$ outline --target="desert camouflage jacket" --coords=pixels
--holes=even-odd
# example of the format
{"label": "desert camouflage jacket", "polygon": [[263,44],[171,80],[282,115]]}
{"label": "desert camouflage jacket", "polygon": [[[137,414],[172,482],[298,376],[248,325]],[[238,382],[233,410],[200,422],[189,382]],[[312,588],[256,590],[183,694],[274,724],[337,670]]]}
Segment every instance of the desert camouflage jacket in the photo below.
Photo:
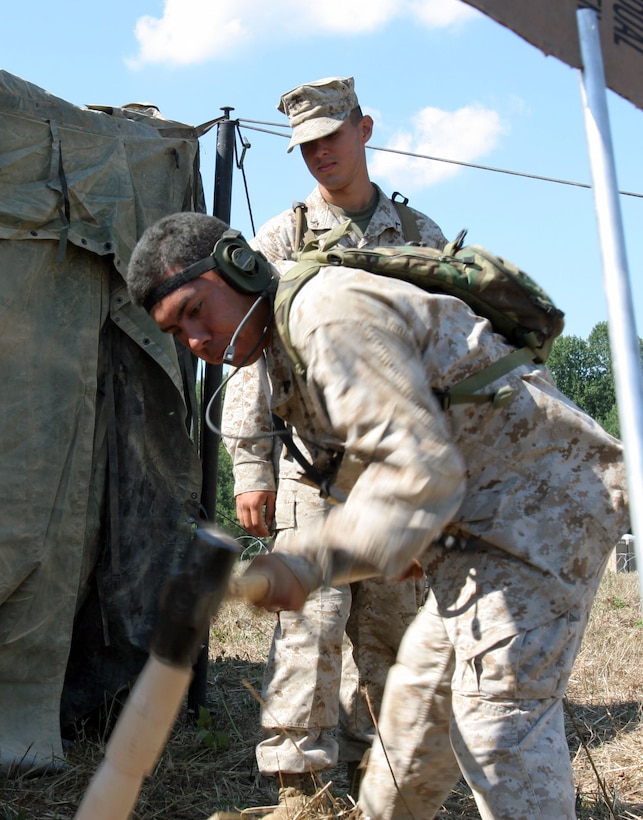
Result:
{"label": "desert camouflage jacket", "polygon": [[[281,485],[277,521],[279,527],[292,526],[291,496],[297,489],[290,481],[300,479],[301,470],[275,438],[268,437],[273,428],[269,406],[270,389],[268,382],[260,375],[260,366],[256,365],[239,371],[227,385],[223,413],[224,442],[232,457],[236,495],[253,490],[276,490],[276,464],[281,456],[279,471]],[[359,247],[403,244],[405,240],[402,223],[393,202],[378,187],[379,201],[376,210],[363,236],[351,230],[342,237],[340,244],[350,247]],[[274,263],[292,259],[295,250],[296,216],[292,208],[267,221],[258,232],[252,244]],[[316,187],[305,201],[307,227],[317,234],[321,234],[341,224],[345,219],[325,201]],[[411,208],[422,242],[431,247],[443,247],[447,240],[435,222],[420,212]]]}
{"label": "desert camouflage jacket", "polygon": [[[326,266],[296,295],[290,314],[290,338],[308,370],[298,377],[278,337],[266,352],[274,411],[298,429],[314,459],[323,460],[333,450],[345,453],[335,483],[349,495],[346,502],[331,509],[320,529],[297,531],[289,548],[326,567],[334,550],[347,550],[391,578],[400,574],[414,557],[426,552],[429,580],[443,610],[456,612],[454,641],[464,653],[473,653],[523,629],[533,628],[567,611],[594,579],[608,552],[629,525],[621,444],[559,392],[545,366],[523,365],[489,386],[490,392],[505,384],[514,391],[509,406],[495,409],[491,403],[457,405],[443,412],[432,389],[444,390],[501,358],[511,349],[489,324],[456,298],[426,293],[405,282],[374,276],[363,271]],[[477,590],[476,568],[481,566],[489,589]]]}

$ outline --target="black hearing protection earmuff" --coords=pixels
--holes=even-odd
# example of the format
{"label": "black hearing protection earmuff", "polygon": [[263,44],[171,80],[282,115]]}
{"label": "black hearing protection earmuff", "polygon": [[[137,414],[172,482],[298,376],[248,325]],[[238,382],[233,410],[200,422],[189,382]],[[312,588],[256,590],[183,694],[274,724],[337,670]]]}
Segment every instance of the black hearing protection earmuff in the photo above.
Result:
{"label": "black hearing protection earmuff", "polygon": [[215,270],[228,285],[240,293],[251,295],[256,294],[271,294],[276,292],[278,281],[273,275],[271,266],[264,256],[250,247],[239,231],[228,229],[216,243],[210,255],[196,262],[161,282],[149,292],[143,303],[144,308],[149,312],[154,305],[183,285],[210,270]]}
{"label": "black hearing protection earmuff", "polygon": [[250,247],[239,231],[229,229],[222,236],[213,249],[214,267],[227,284],[239,292],[246,294],[259,294],[265,292],[274,292],[277,286],[277,280],[274,276],[270,265],[264,256]]}

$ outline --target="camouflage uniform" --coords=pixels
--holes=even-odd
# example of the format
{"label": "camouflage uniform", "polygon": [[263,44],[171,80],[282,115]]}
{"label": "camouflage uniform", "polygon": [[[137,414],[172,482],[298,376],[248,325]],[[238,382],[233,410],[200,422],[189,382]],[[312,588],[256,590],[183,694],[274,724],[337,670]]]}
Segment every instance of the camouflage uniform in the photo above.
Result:
{"label": "camouflage uniform", "polygon": [[335,484],[350,494],[345,504],[333,507],[320,525],[300,528],[286,546],[318,564],[321,579],[329,576],[334,551],[342,549],[378,568],[389,579],[401,573],[413,557],[425,553],[431,589],[429,600],[405,635],[387,685],[379,726],[383,743],[375,742],[360,794],[360,806],[372,819],[433,817],[462,771],[472,788],[483,818],[574,818],[574,792],[562,716],[562,698],[608,553],[628,525],[622,446],[557,390],[546,368],[525,364],[488,387],[511,386],[514,398],[506,408],[464,403],[442,412],[431,388],[444,389],[506,355],[510,347],[458,299],[425,293],[403,282],[327,266],[297,294],[290,315],[291,340],[308,369],[305,378],[296,374],[277,337],[266,352],[274,410],[306,436],[310,453],[321,464],[327,450],[345,450]]}
{"label": "camouflage uniform", "polygon": [[[410,580],[392,586],[379,578],[348,586],[319,589],[298,613],[281,612],[267,664],[263,694],[262,724],[266,737],[257,747],[257,761],[261,772],[304,772],[334,767],[338,758],[338,742],[332,730],[341,723],[340,743],[342,759],[359,761],[374,736],[371,715],[360,689],[365,689],[374,708],[378,711],[388,670],[394,662],[401,637],[416,614],[424,585]],[[276,518],[277,534],[275,549],[279,550],[286,534],[300,526],[322,520],[329,508],[317,489],[300,482],[301,471],[288,453],[279,448],[280,460]],[[272,430],[268,399],[270,390],[266,381],[261,388],[259,367],[240,370],[227,386],[224,414],[224,432],[237,436],[254,435]],[[274,490],[276,486],[272,457],[274,439],[229,439],[224,439],[232,455],[235,480],[235,494],[256,490]],[[340,244],[357,247],[402,244],[405,239],[398,213],[391,201],[379,190],[379,203],[363,236],[353,229],[342,238]],[[273,263],[292,258],[295,242],[295,212],[291,209],[266,222],[252,242]],[[318,236],[341,224],[346,219],[324,201],[317,187],[306,200],[308,228]],[[431,247],[442,247],[446,240],[436,224],[420,212],[413,211],[421,240]]]}

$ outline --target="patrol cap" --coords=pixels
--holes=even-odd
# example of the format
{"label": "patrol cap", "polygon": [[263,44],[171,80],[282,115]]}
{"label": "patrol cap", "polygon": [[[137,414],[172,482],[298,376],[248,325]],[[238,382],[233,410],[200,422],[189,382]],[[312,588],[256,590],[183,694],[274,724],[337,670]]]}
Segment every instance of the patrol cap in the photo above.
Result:
{"label": "patrol cap", "polygon": [[287,152],[291,152],[295,146],[307,142],[329,135],[337,131],[350,115],[351,111],[359,105],[354,89],[354,78],[331,77],[303,84],[282,95],[278,109],[287,115],[293,130]]}

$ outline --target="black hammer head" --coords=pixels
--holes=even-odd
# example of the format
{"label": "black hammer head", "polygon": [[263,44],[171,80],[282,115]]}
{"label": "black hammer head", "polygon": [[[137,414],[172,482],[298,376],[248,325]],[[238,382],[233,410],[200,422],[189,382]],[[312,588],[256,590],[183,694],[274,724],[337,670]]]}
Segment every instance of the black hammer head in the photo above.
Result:
{"label": "black hammer head", "polygon": [[161,590],[157,621],[152,638],[151,650],[160,659],[174,666],[189,667],[195,663],[200,650],[203,638],[226,593],[233,566],[239,555],[238,545],[230,535],[213,527],[197,529],[182,568],[168,579]]}

